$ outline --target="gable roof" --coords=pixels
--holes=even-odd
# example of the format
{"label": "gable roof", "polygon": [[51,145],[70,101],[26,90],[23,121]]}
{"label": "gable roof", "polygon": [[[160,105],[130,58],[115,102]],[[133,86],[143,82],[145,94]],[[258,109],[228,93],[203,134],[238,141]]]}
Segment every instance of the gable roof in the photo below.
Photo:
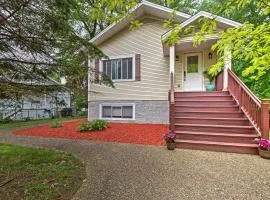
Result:
{"label": "gable roof", "polygon": [[[130,13],[135,15],[138,18],[146,14],[152,15],[157,17],[167,19],[173,11],[174,10],[163,6],[162,6],[143,0],[143,1],[133,8]],[[89,41],[96,45],[100,44],[113,35],[125,27],[131,22],[132,18],[133,17],[129,16],[120,20],[119,21],[112,24],[106,28],[98,34],[93,38]],[[187,19],[191,17],[190,15],[177,11],[175,11],[176,16],[174,17],[180,22],[182,22]]]}
{"label": "gable roof", "polygon": [[[185,21],[180,25],[182,29],[183,28],[187,26],[201,17],[209,18],[210,19],[214,19],[218,22],[220,23],[225,27],[237,27],[242,25],[242,24],[232,20],[226,18],[211,14],[211,13],[203,11],[201,11],[199,12]],[[162,39],[165,39],[171,32],[171,30],[170,30],[162,36]]]}

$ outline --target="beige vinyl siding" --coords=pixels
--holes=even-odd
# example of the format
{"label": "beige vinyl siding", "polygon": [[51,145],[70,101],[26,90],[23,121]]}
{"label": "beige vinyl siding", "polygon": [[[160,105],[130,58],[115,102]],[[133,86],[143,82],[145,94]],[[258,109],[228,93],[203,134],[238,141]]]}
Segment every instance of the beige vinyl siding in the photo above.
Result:
{"label": "beige vinyl siding", "polygon": [[90,100],[167,100],[169,85],[169,59],[163,55],[163,50],[161,40],[161,35],[167,30],[162,25],[162,20],[156,20],[149,18],[145,18],[143,21],[143,26],[139,29],[131,32],[127,27],[117,34],[97,47],[100,49],[109,57],[118,56],[122,56],[134,54],[141,54],[141,81],[130,81],[114,82],[115,88],[111,88],[103,85],[92,85],[91,87]]}

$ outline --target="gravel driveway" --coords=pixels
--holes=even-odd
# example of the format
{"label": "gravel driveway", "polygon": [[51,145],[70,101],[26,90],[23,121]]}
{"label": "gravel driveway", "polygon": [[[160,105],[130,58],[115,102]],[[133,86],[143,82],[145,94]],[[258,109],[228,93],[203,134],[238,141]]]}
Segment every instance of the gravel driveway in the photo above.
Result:
{"label": "gravel driveway", "polygon": [[16,136],[12,135],[10,130],[1,129],[0,132],[0,142],[28,145],[39,147],[53,148],[73,153],[77,156],[86,164],[87,176],[81,188],[73,198],[77,200],[97,200],[101,199],[116,200],[181,200],[212,199],[216,200],[227,199],[264,199],[266,200],[270,198],[270,160],[265,160],[255,155],[250,155],[189,150],[182,150],[168,151],[163,147],[159,147],[129,144],[112,143],[78,140],[53,139],[25,136]]}

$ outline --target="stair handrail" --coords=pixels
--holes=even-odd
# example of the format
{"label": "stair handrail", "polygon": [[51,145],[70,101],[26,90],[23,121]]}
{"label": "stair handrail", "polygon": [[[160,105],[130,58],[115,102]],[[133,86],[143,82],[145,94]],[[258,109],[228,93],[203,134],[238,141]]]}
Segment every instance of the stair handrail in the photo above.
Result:
{"label": "stair handrail", "polygon": [[169,119],[170,131],[174,131],[175,129],[175,101],[174,92],[175,94],[174,87],[174,75],[172,71],[170,74],[170,83],[169,100]]}
{"label": "stair handrail", "polygon": [[268,100],[261,100],[246,86],[234,72],[229,69],[228,70],[228,89],[231,94],[237,102],[239,106],[249,119],[251,122],[255,127],[257,131],[261,136],[261,137],[265,139],[269,139],[269,114],[268,110],[269,102]]}

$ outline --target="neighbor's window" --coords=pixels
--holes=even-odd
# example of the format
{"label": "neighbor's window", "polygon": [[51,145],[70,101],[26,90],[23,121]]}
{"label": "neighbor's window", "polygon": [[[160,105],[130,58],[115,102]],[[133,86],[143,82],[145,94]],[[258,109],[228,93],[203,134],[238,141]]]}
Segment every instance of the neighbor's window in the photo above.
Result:
{"label": "neighbor's window", "polygon": [[133,105],[126,105],[116,106],[102,105],[102,118],[119,119],[133,119]]}
{"label": "neighbor's window", "polygon": [[132,80],[133,78],[133,61],[132,57],[128,57],[130,58],[113,59],[109,60],[104,60],[103,63],[103,73],[104,73],[109,76],[112,80]]}

